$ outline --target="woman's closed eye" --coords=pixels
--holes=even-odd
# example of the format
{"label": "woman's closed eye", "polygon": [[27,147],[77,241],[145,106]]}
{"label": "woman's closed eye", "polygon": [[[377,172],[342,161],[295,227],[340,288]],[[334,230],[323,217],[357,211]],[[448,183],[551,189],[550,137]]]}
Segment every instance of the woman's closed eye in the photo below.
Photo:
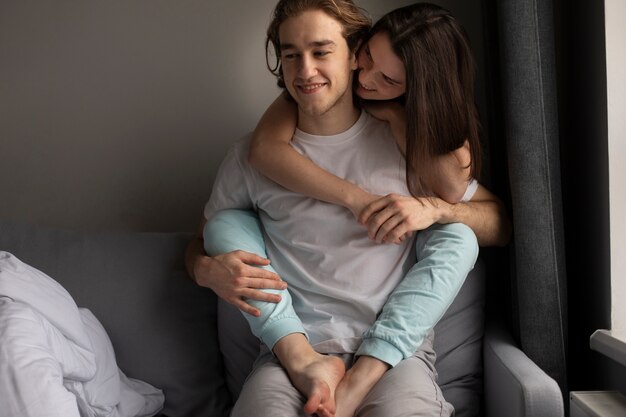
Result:
{"label": "woman's closed eye", "polygon": [[385,82],[390,85],[393,86],[399,85],[399,82],[391,78],[384,74],[382,74],[382,77]]}

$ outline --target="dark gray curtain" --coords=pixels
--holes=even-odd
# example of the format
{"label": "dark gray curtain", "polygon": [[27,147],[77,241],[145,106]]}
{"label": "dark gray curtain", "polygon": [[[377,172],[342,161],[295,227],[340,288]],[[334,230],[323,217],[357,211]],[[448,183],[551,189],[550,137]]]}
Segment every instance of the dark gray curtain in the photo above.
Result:
{"label": "dark gray curtain", "polygon": [[528,356],[558,382],[565,396],[567,392],[566,361],[567,340],[566,281],[559,150],[556,83],[554,24],[552,2],[548,0],[503,0],[496,2],[500,60],[502,114],[509,171],[513,226],[514,230],[513,244],[514,272],[512,291],[521,347]]}

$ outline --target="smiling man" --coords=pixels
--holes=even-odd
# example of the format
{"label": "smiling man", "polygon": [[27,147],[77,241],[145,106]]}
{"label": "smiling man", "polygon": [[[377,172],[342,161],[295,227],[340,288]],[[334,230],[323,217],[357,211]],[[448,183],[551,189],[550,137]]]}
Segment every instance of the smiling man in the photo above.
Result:
{"label": "smiling man", "polygon": [[[204,216],[211,226],[225,209],[255,209],[262,225],[267,253],[276,271],[288,280],[292,301],[286,310],[263,322],[260,336],[270,349],[261,352],[232,412],[233,417],[294,416],[316,414],[323,417],[360,415],[392,417],[417,412],[421,415],[446,416],[452,414],[452,406],[444,400],[436,381],[431,334],[414,354],[393,366],[366,354],[354,355],[363,345],[363,335],[376,321],[381,309],[412,263],[411,255],[414,239],[408,239],[397,245],[380,245],[369,239],[366,229],[354,221],[349,210],[289,191],[261,175],[247,163],[248,138],[232,147],[220,168]],[[352,81],[357,65],[356,54],[360,41],[369,29],[369,20],[350,0],[281,0],[276,7],[268,31],[268,39],[277,53],[276,75],[298,106],[298,126],[291,143],[297,150],[324,168],[379,195],[390,193],[409,195],[405,177],[404,158],[395,146],[389,126],[361,111],[353,102]],[[202,286],[202,263],[207,267],[204,276],[224,274],[238,261],[259,265],[265,262],[234,249],[260,253],[242,243],[227,254],[207,257],[189,250],[188,265],[196,281]],[[204,229],[207,252],[221,252],[211,248],[213,237],[221,234],[215,228]],[[244,272],[260,278],[268,277],[270,272]]]}
{"label": "smiling man", "polygon": [[285,87],[293,99],[298,103],[299,115],[299,129],[311,134],[326,135],[335,134],[348,129],[358,118],[360,113],[353,104],[351,85],[353,72],[358,67],[353,53],[348,47],[342,35],[342,25],[321,10],[303,12],[298,16],[285,20],[279,29],[281,68]]}

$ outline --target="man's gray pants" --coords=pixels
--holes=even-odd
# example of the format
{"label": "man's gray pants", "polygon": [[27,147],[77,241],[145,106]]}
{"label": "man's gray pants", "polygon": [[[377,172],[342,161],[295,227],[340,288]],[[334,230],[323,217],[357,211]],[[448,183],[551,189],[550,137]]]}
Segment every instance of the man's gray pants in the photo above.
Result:
{"label": "man's gray pants", "polygon": [[[366,397],[356,412],[355,417],[448,417],[454,415],[453,406],[444,399],[441,390],[437,384],[437,376],[434,364],[436,356],[432,348],[433,331],[414,355],[402,361],[395,367],[387,371]],[[278,361],[266,347],[255,362],[253,370],[246,381],[230,417],[295,417],[306,416],[302,410],[306,399],[291,383],[287,374]],[[353,355],[340,355],[348,367],[352,363]]]}

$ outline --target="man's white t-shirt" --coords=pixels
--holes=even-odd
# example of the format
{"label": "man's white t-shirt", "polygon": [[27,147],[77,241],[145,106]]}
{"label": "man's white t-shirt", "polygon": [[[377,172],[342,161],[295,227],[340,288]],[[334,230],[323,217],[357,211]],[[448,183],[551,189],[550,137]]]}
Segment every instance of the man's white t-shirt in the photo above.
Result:
{"label": "man's white t-shirt", "polygon": [[[389,296],[415,261],[413,254],[413,239],[407,239],[401,244],[378,244],[368,238],[367,229],[358,223],[348,209],[304,196],[290,191],[270,180],[249,166],[247,159],[249,137],[235,144],[229,151],[219,170],[210,200],[205,207],[205,218],[210,219],[215,212],[226,208],[255,209],[263,226],[267,254],[279,275],[288,282],[294,308],[301,320],[315,349],[323,353],[353,353],[359,348],[363,332],[372,325]],[[357,122],[345,132],[331,136],[315,136],[297,130],[291,145],[324,169],[361,187],[367,191],[381,196],[391,193],[409,195],[405,179],[405,161],[396,145],[388,125],[363,112]]]}

